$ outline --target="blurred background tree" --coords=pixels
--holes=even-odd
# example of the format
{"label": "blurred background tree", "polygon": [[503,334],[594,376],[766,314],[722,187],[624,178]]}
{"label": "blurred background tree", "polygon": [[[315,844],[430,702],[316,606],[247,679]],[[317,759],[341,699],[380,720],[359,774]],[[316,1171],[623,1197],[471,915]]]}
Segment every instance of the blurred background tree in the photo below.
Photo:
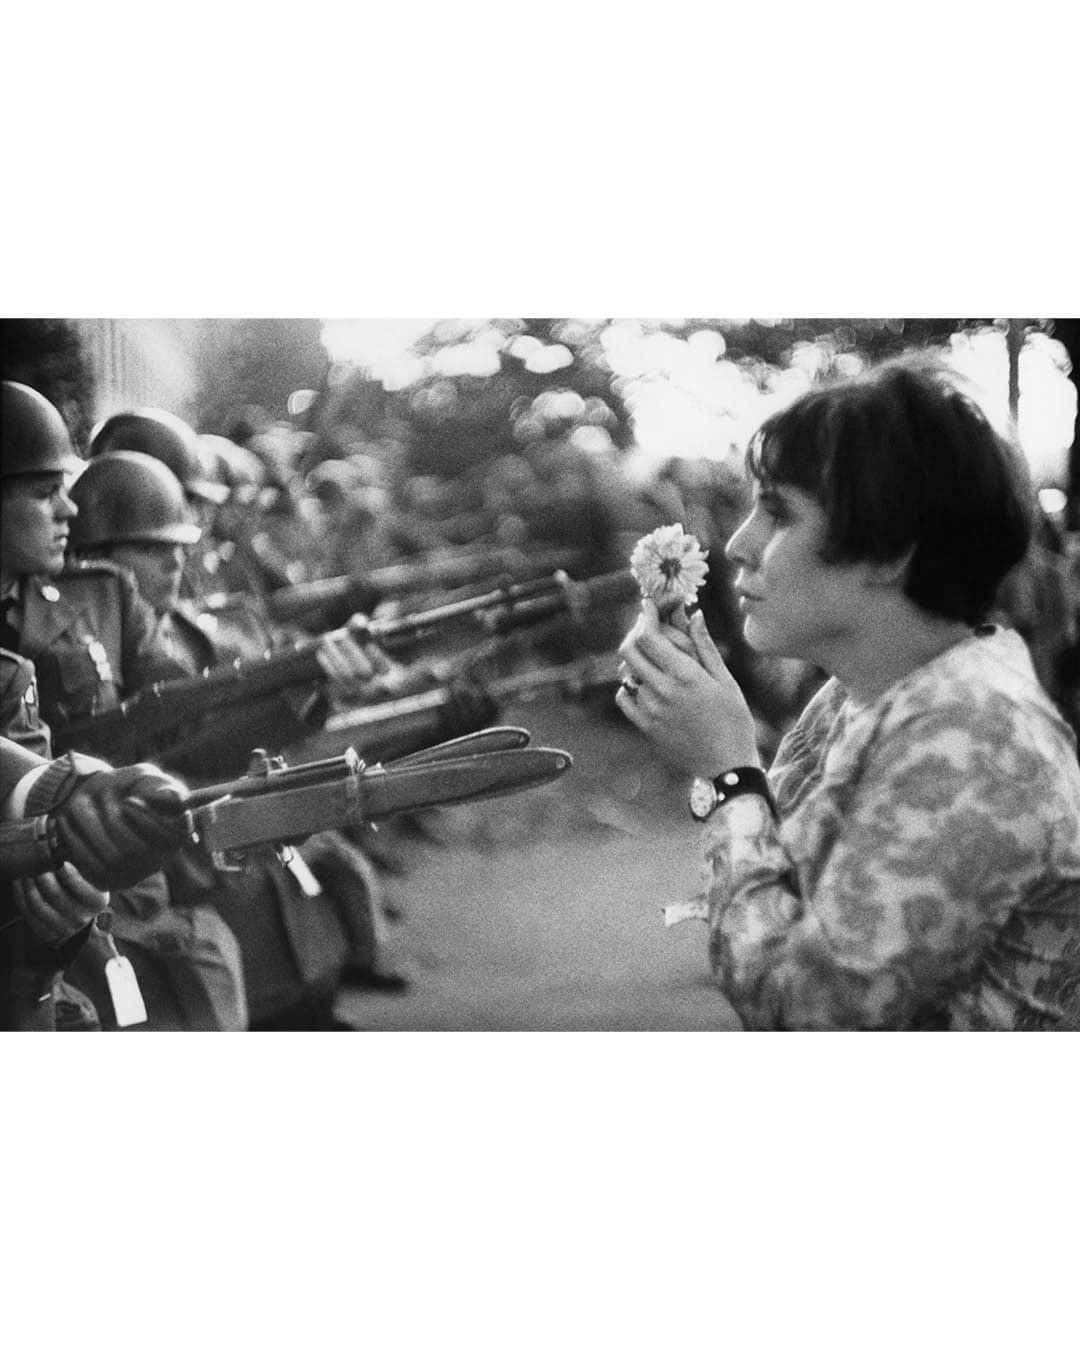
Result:
{"label": "blurred background tree", "polygon": [[239,435],[280,423],[315,433],[310,457],[373,455],[392,469],[392,478],[475,479],[497,460],[572,457],[615,466],[636,480],[654,479],[671,460],[737,461],[749,432],[770,412],[821,378],[854,373],[871,363],[912,349],[935,348],[986,386],[988,409],[1007,431],[1011,412],[1038,485],[1068,494],[1067,524],[1080,529],[1080,452],[1076,447],[1077,320],[958,318],[510,318],[353,321],[301,319],[110,320],[23,319],[3,321],[4,374],[36,385],[59,405],[81,444],[97,415],[146,401],[179,412],[205,431]]}
{"label": "blurred background tree", "polygon": [[[1080,531],[1080,414],[1074,410],[1072,437],[1070,444],[1066,490],[1068,502],[1066,510],[1066,528],[1072,531]],[[1050,331],[1054,339],[1062,345],[1069,364],[1069,376],[1077,392],[1077,401],[1080,406],[1080,320],[1059,318],[1050,321]]]}
{"label": "blurred background tree", "polygon": [[250,418],[276,420],[287,417],[289,396],[293,391],[324,386],[330,361],[321,340],[322,323],[315,319],[253,319],[206,320],[201,327],[196,352],[196,388],[191,401],[197,412],[197,430],[228,436],[236,419],[246,412]]}
{"label": "blurred background tree", "polygon": [[367,368],[338,368],[336,381],[312,419],[314,425],[341,441],[340,427],[352,430],[354,441],[396,437],[403,443],[411,473],[453,477],[481,467],[519,448],[530,439],[553,438],[579,430],[584,445],[626,448],[632,443],[631,414],[614,389],[598,340],[599,325],[578,319],[440,320],[414,343],[410,370],[385,380]]}
{"label": "blurred background tree", "polygon": [[0,320],[0,362],[3,379],[29,384],[47,397],[61,412],[77,445],[85,444],[94,422],[97,390],[94,373],[75,322],[64,319],[6,319]]}
{"label": "blurred background tree", "polygon": [[[1042,320],[855,318],[704,319],[505,319],[433,321],[394,361],[337,359],[317,419],[326,432],[346,424],[354,440],[390,434],[404,439],[411,472],[454,476],[542,439],[565,439],[584,452],[613,452],[617,458],[725,457],[766,414],[816,381],[836,375],[850,375],[875,362],[913,350],[938,349],[969,374],[985,378],[999,422],[1009,411],[1010,376],[1015,380],[1020,361],[1045,360],[1054,322]],[[1020,413],[1030,423],[1044,389]]]}

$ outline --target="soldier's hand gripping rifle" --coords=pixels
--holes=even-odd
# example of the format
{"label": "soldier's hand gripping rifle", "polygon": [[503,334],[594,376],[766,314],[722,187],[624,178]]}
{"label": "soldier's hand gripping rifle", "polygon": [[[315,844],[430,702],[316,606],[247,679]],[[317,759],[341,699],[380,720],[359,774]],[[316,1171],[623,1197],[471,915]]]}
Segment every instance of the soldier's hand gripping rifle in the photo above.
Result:
{"label": "soldier's hand gripping rifle", "polygon": [[[73,748],[105,756],[116,764],[142,757],[154,759],[181,728],[216,712],[292,687],[327,680],[317,656],[318,642],[314,642],[211,669],[199,676],[147,686],[112,710],[54,725],[53,740],[59,749]],[[489,633],[501,633],[566,614],[581,620],[591,608],[621,602],[637,594],[636,585],[628,569],[577,583],[561,572],[532,581],[511,585],[414,614],[382,620],[369,620],[360,615],[348,625],[348,632],[390,650],[466,621]],[[380,685],[372,684],[372,702],[386,696]]]}
{"label": "soldier's hand gripping rifle", "polygon": [[[283,848],[323,830],[376,820],[402,812],[517,792],[552,782],[572,767],[571,755],[560,749],[530,747],[528,732],[522,728],[498,726],[387,764],[366,764],[352,748],[334,758],[292,767],[259,751],[253,752],[251,770],[241,778],[191,791],[185,801],[190,840],[211,855],[218,866],[233,869],[241,864],[244,850],[267,843]],[[3,825],[0,835],[0,872],[7,877],[35,875],[58,868],[66,859],[61,839],[46,816]]]}

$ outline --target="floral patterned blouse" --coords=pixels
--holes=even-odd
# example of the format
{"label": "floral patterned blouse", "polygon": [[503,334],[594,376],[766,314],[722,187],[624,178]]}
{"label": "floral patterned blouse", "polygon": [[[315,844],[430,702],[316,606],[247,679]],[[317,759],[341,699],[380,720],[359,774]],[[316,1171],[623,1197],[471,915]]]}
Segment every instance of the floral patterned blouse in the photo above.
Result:
{"label": "floral patterned blouse", "polygon": [[1027,649],[1016,633],[986,628],[902,679],[869,705],[855,706],[835,679],[821,689],[782,743],[769,775],[779,812],[779,826],[758,797],[741,796],[713,813],[705,826],[710,961],[720,985],[746,1026],[753,1028],[1038,1029],[1075,1024],[1080,988],[1080,774],[1074,737],[1036,681]]}

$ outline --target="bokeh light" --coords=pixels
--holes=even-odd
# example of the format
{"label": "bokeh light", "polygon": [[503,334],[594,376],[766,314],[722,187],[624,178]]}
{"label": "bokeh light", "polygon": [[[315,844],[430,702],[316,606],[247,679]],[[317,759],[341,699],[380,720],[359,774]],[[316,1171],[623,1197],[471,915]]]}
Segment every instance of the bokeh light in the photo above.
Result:
{"label": "bokeh light", "polygon": [[[856,375],[866,367],[855,322],[836,321],[828,333],[793,341],[777,365],[757,359],[732,360],[718,322],[687,319],[565,319],[551,325],[549,342],[525,331],[522,319],[419,318],[396,320],[324,320],[323,341],[333,362],[359,366],[390,390],[401,390],[437,377],[420,402],[431,416],[449,411],[454,395],[439,383],[461,376],[484,378],[499,374],[505,360],[518,361],[532,375],[553,375],[578,361],[603,368],[630,411],[635,438],[628,464],[641,473],[671,458],[725,459],[742,448],[760,421],[825,377]],[[972,383],[972,391],[1000,431],[1017,437],[1038,486],[1062,486],[1078,401],[1061,344],[1037,329],[1027,332],[1019,357],[1020,398],[1017,426],[1012,428],[1008,402],[1008,348],[1003,323],[954,334],[941,354]],[[511,414],[511,434],[520,444],[543,438],[559,425],[582,424],[611,428],[615,419],[603,400],[553,388]],[[869,320],[871,329],[903,336],[905,319]],[[754,321],[782,335],[793,321],[771,318]],[[599,451],[603,438],[589,435],[575,443]]]}

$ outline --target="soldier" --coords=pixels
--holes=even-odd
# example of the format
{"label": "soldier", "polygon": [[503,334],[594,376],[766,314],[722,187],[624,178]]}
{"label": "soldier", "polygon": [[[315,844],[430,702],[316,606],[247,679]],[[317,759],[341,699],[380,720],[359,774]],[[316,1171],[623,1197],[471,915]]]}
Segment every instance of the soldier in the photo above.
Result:
{"label": "soldier", "polygon": [[[147,682],[185,673],[156,641],[154,612],[140,599],[128,574],[105,561],[64,568],[64,555],[76,509],[65,488],[65,474],[75,457],[69,434],[56,408],[30,387],[4,381],[2,415],[2,533],[0,537],[0,598],[4,603],[0,644],[34,662],[44,720],[51,725],[116,706],[122,695]],[[242,969],[237,941],[217,912],[206,904],[172,907],[164,876],[157,872],[114,896],[117,942],[136,970],[153,1026],[241,1029],[247,1024]],[[102,1015],[109,1021],[102,953],[91,941],[71,969],[72,981],[91,992]]]}
{"label": "soldier", "polygon": [[[396,982],[377,971],[377,915],[374,872],[357,848],[336,834],[324,833],[309,840],[292,863],[292,876],[284,872],[269,849],[250,861],[243,876],[230,882],[217,877],[213,897],[240,939],[254,1024],[322,1025],[332,1021],[331,999],[341,973],[366,983]],[[157,614],[157,639],[191,675],[236,656],[263,656],[272,637],[268,631],[245,647],[219,646],[220,614],[203,612],[192,602],[179,602],[178,592],[185,551],[196,541],[198,530],[188,515],[181,484],[160,461],[135,452],[114,451],[93,459],[71,491],[80,511],[72,527],[72,548],[78,554],[104,555],[129,571]],[[321,689],[255,699],[182,734],[179,745],[198,747],[182,760],[188,777],[216,778],[244,772],[252,745],[265,744],[276,749],[313,729],[304,719],[323,696]],[[340,687],[367,690],[372,677],[393,670],[387,658],[373,648],[361,653],[349,639],[337,635],[322,640],[319,658],[328,679]],[[199,881],[173,870],[177,886],[185,889]]]}
{"label": "soldier", "polygon": [[198,442],[214,464],[217,478],[227,490],[228,497],[214,513],[212,524],[213,541],[205,540],[203,547],[203,567],[213,584],[213,595],[244,592],[253,596],[262,593],[264,579],[263,570],[255,565],[250,555],[249,541],[262,519],[262,505],[276,496],[276,489],[267,488],[267,475],[262,461],[252,452],[220,435],[201,434]]}
{"label": "soldier", "polygon": [[318,562],[319,574],[330,576],[363,574],[398,558],[390,527],[389,495],[359,460],[327,459],[315,466],[305,477],[302,508],[311,523],[313,532],[322,542],[322,555]]}
{"label": "soldier", "polygon": [[218,588],[216,576],[220,561],[213,546],[211,527],[216,510],[228,499],[229,489],[220,480],[215,456],[183,419],[162,409],[140,408],[115,413],[98,423],[92,431],[88,448],[89,458],[119,450],[139,452],[160,460],[181,482],[202,544],[190,554],[184,577],[184,591],[200,600],[209,592]]}
{"label": "soldier", "polygon": [[76,754],[52,761],[48,727],[40,720],[32,662],[0,648],[0,730],[3,734],[0,768],[0,808],[5,819],[51,815],[55,848],[68,861],[37,876],[11,880],[6,868],[0,891],[0,1026],[11,1029],[99,1029],[95,1005],[62,977],[93,934],[91,926],[105,911],[110,899],[103,887],[134,883],[155,869],[164,853],[183,841],[182,786],[147,764],[115,772],[98,760]]}

